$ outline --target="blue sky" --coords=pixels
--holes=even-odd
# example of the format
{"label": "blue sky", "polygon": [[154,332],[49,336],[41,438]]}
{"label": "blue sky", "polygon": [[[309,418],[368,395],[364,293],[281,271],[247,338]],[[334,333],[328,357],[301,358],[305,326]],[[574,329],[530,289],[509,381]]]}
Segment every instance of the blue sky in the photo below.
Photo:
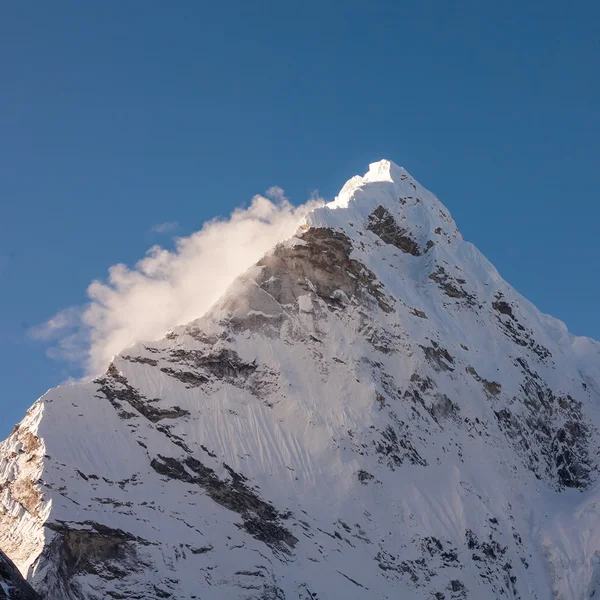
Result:
{"label": "blue sky", "polygon": [[[597,33],[600,5],[590,1],[577,2],[577,9],[563,2],[312,2],[167,2],[132,0],[128,2],[5,3],[0,20],[0,322],[0,436],[4,436],[38,396],[78,370],[45,354],[48,345],[32,338],[27,331],[66,307],[83,304],[90,281],[106,277],[108,267],[121,261],[132,266],[153,243],[170,244],[172,235],[188,235],[216,215],[225,215],[273,185],[282,186],[293,203],[301,204],[316,189],[330,199],[351,175],[366,172],[368,163],[386,157],[404,166],[449,207],[464,237],[478,246],[512,285],[544,311],[564,320],[573,332],[599,338],[597,258],[600,247],[597,173],[600,160],[600,38]],[[167,234],[150,230],[164,221],[180,224]]]}

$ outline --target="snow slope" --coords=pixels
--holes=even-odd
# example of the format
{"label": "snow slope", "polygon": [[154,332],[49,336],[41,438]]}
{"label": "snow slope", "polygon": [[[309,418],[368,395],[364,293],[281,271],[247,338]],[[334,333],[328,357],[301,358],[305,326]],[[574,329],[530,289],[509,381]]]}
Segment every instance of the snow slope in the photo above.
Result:
{"label": "snow slope", "polygon": [[10,437],[0,445],[0,545],[44,598],[89,600],[111,598],[238,599],[548,599],[575,600],[593,597],[600,590],[598,506],[598,402],[600,398],[600,343],[571,335],[564,324],[542,313],[510,287],[475,247],[463,240],[446,208],[403,169],[385,160],[347,183],[335,201],[308,214],[295,237],[277,246],[240,278],[205,316],[168,334],[158,342],[136,344],[115,357],[104,375],[88,383],[56,388],[37,401]]}

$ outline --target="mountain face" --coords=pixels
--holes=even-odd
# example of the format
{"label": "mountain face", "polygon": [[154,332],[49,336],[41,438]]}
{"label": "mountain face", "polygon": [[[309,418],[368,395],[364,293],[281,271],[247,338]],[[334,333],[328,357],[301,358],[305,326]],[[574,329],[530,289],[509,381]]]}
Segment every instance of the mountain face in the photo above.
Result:
{"label": "mountain face", "polygon": [[411,600],[580,599],[600,596],[600,493],[598,489],[600,343],[571,335],[562,323],[543,314],[507,284],[475,247],[463,240],[446,208],[399,166],[381,160],[364,176],[350,179],[334,202],[309,214],[295,236],[275,248],[235,282],[217,304],[200,319],[169,332],[162,341],[138,344],[117,355],[103,375],[88,383],[57,387],[38,400],[0,448],[0,546],[45,600],[164,599],[360,600],[395,599]]}
{"label": "mountain face", "polygon": [[40,600],[39,596],[23,578],[20,572],[8,557],[0,550],[0,600]]}

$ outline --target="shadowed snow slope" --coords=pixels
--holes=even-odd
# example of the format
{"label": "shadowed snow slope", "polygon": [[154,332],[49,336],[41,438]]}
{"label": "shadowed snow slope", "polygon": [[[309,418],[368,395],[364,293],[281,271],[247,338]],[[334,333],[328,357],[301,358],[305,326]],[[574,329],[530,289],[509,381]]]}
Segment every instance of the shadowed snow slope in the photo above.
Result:
{"label": "shadowed snow slope", "polygon": [[570,335],[562,323],[541,313],[507,284],[475,247],[463,240],[446,208],[399,166],[381,160],[363,177],[352,177],[335,201],[309,214],[295,237],[277,246],[237,280],[206,316],[169,332],[162,341],[132,346],[114,358],[104,375],[88,383],[56,388],[37,401],[0,449],[0,545],[44,599],[84,600],[118,598],[333,600],[338,599],[585,599],[600,591],[600,543],[598,475],[600,344]]}

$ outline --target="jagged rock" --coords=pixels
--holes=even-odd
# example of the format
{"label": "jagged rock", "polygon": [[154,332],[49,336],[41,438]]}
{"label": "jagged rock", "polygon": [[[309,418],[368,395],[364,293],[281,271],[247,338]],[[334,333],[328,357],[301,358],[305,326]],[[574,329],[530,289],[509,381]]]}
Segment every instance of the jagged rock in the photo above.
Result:
{"label": "jagged rock", "polygon": [[[367,229],[378,235],[385,243],[393,245],[401,250],[414,256],[420,256],[421,252],[417,243],[407,233],[407,229],[400,228],[389,211],[380,205],[369,215]],[[428,242],[425,253],[432,247],[433,243]]]}
{"label": "jagged rock", "polygon": [[17,568],[4,553],[0,550],[0,600],[40,600],[40,597],[25,580]]}

